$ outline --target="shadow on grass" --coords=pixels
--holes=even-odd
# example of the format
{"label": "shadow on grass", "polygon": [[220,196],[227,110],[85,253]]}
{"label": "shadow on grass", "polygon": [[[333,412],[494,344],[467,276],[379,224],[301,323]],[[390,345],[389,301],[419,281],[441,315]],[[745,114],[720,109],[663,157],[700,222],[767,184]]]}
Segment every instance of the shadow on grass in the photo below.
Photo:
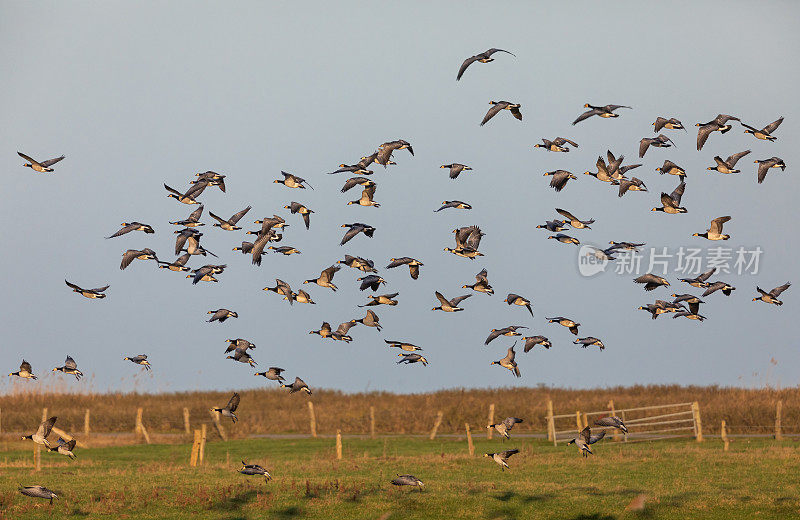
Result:
{"label": "shadow on grass", "polygon": [[508,502],[512,500],[517,499],[523,503],[527,504],[534,503],[543,502],[554,499],[555,495],[549,493],[537,494],[521,494],[511,491],[500,493],[496,493],[490,497],[502,502]]}
{"label": "shadow on grass", "polygon": [[225,500],[214,505],[213,510],[220,511],[237,511],[242,509],[242,507],[249,503],[258,493],[254,490],[248,490],[230,496]]}
{"label": "shadow on grass", "polygon": [[271,516],[275,518],[287,520],[297,518],[306,515],[301,508],[297,506],[288,506],[288,507],[281,509],[276,510],[272,512]]}

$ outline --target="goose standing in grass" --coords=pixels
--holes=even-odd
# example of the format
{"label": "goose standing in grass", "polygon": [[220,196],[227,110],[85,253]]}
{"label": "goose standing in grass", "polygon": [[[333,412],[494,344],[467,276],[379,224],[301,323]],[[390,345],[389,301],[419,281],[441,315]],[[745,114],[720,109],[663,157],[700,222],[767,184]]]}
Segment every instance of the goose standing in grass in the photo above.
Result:
{"label": "goose standing in grass", "polygon": [[265,479],[265,483],[268,483],[272,478],[270,474],[266,469],[259,465],[255,464],[248,464],[242,459],[242,468],[238,470],[239,473],[250,476],[263,476]]}
{"label": "goose standing in grass", "polygon": [[693,287],[702,288],[707,288],[710,284],[706,281],[716,272],[716,268],[713,268],[703,273],[702,273],[694,278],[689,278],[679,279],[679,281],[687,283]]}
{"label": "goose standing in grass", "polygon": [[682,180],[686,177],[686,173],[685,169],[679,166],[673,162],[669,160],[665,160],[662,166],[656,169],[661,175],[666,174],[674,175],[678,176]]}
{"label": "goose standing in grass", "polygon": [[360,319],[354,320],[357,322],[369,327],[377,328],[378,331],[381,331],[382,327],[379,322],[379,317],[371,310],[367,310],[365,317]]}
{"label": "goose standing in grass", "polygon": [[449,300],[444,297],[441,292],[435,291],[435,297],[440,301],[440,305],[431,309],[434,310],[440,310],[446,312],[454,312],[463,311],[464,309],[459,306],[460,302],[472,296],[470,295],[465,295],[456,297]]}
{"label": "goose standing in grass", "polygon": [[488,280],[488,272],[484,267],[479,273],[475,275],[476,282],[471,285],[462,285],[462,288],[469,288],[475,291],[480,292],[491,295],[494,294],[494,291]]}
{"label": "goose standing in grass", "polygon": [[292,305],[294,301],[294,295],[289,284],[281,280],[276,278],[276,287],[266,287],[262,289],[265,291],[269,291],[287,297],[289,301],[290,305]]}
{"label": "goose standing in grass", "polygon": [[586,103],[583,107],[589,109],[580,115],[573,121],[572,126],[592,116],[598,116],[604,118],[616,118],[620,115],[614,112],[620,108],[626,108],[630,109],[631,107],[627,106],[610,104],[603,106],[596,106]]}
{"label": "goose standing in grass", "polygon": [[518,378],[521,377],[521,373],[515,361],[515,353],[514,349],[516,342],[507,350],[507,355],[503,358],[499,360],[491,362],[490,365],[498,365],[511,371],[514,376]]}
{"label": "goose standing in grass", "polygon": [[686,184],[685,182],[681,182],[671,194],[669,194],[662,192],[660,196],[662,207],[655,207],[650,211],[660,211],[669,214],[675,214],[686,213],[689,211],[684,207],[680,206],[681,199],[684,193]]}
{"label": "goose standing in grass", "polygon": [[565,317],[557,316],[559,317],[547,318],[548,323],[557,323],[569,329],[572,334],[578,336],[578,327],[582,324],[577,323],[573,320]]}
{"label": "goose standing in grass", "polygon": [[66,157],[63,155],[59,157],[39,162],[27,155],[20,152],[17,152],[19,156],[27,161],[22,167],[28,167],[35,171],[42,173],[45,172],[53,172],[54,170],[51,166],[57,163]]}
{"label": "goose standing in grass", "polygon": [[344,224],[340,226],[349,228],[341,240],[340,245],[343,245],[349,241],[354,237],[360,233],[363,233],[366,237],[372,238],[376,228],[366,224],[360,223],[355,223],[351,224]]}
{"label": "goose standing in grass", "polygon": [[589,225],[595,222],[595,220],[591,219],[584,221],[581,220],[576,217],[570,212],[564,209],[556,208],[555,211],[566,218],[566,222],[571,226],[576,229],[591,229]]}
{"label": "goose standing in grass", "polygon": [[628,429],[624,423],[623,420],[616,416],[607,416],[596,419],[594,423],[595,426],[610,427],[615,428],[620,430],[624,433],[628,433]]}
{"label": "goose standing in grass", "polygon": [[559,234],[549,236],[546,238],[550,239],[554,239],[562,243],[569,244],[579,245],[580,243],[579,239],[562,233],[557,233]]}
{"label": "goose standing in grass", "polygon": [[757,139],[770,141],[774,141],[778,138],[772,135],[771,135],[781,124],[785,118],[781,117],[780,118],[767,125],[761,129],[756,128],[741,122],[740,123],[745,129],[744,133],[753,135]]}
{"label": "goose standing in grass", "polygon": [[540,335],[534,335],[536,336],[521,337],[525,341],[524,348],[524,352],[526,353],[533,349],[536,345],[540,345],[546,349],[549,349],[552,345],[548,338]]}
{"label": "goose standing in grass", "polygon": [[692,236],[702,237],[712,241],[723,240],[729,240],[730,235],[722,233],[724,223],[725,223],[731,220],[730,216],[717,217],[711,221],[709,229],[703,233],[694,233]]}
{"label": "goose standing in grass", "polygon": [[74,438],[67,442],[60,438],[59,437],[57,446],[47,448],[50,451],[56,452],[69,458],[73,460],[77,458],[73,451],[75,448],[77,442]]}
{"label": "goose standing in grass", "polygon": [[234,214],[228,219],[226,220],[209,211],[209,216],[218,221],[212,225],[215,227],[219,227],[224,230],[232,231],[243,229],[236,224],[253,208],[249,204],[246,208]]}
{"label": "goose standing in grass", "polygon": [[474,169],[464,164],[456,163],[449,164],[440,166],[441,169],[449,169],[449,179],[456,179],[461,173],[465,171],[470,171]]}
{"label": "goose standing in grass", "polygon": [[[162,268],[177,272],[183,272],[190,271],[190,268],[186,266],[186,262],[187,263],[191,256],[189,253],[185,253],[172,262],[158,261],[157,260],[158,268]],[[245,242],[243,245],[246,244],[250,244]],[[252,247],[252,244],[249,245]]]}
{"label": "goose standing in grass", "polygon": [[206,225],[199,221],[200,218],[204,209],[204,205],[200,205],[198,208],[191,212],[187,219],[179,221],[170,221],[169,224],[176,225],[186,227],[196,227]]}
{"label": "goose standing in grass", "polygon": [[63,366],[53,368],[52,371],[59,371],[66,374],[75,376],[76,380],[80,380],[83,375],[81,371],[77,369],[77,364],[71,356],[67,355],[66,359]]}
{"label": "goose standing in grass", "polygon": [[50,501],[50,505],[52,506],[53,500],[59,498],[57,494],[51,490],[43,486],[39,485],[35,485],[33,486],[20,486],[18,489],[21,494],[27,496],[35,498],[41,498],[46,499]]}
{"label": "goose standing in grass", "polygon": [[708,284],[706,289],[702,295],[704,297],[712,294],[717,291],[722,291],[724,295],[729,296],[731,295],[732,291],[736,289],[736,288],[725,282],[720,281],[716,281],[716,282]]}
{"label": "goose standing in grass", "polygon": [[571,150],[563,145],[569,144],[578,149],[578,144],[575,142],[569,139],[561,137],[556,137],[554,140],[542,139],[543,144],[538,143],[533,145],[534,148],[542,148],[548,151],[555,152],[563,152],[565,153]]}
{"label": "goose standing in grass", "polygon": [[720,156],[715,156],[714,159],[716,165],[712,167],[707,167],[707,170],[714,171],[718,171],[719,173],[728,174],[740,173],[742,171],[734,168],[735,166],[741,158],[752,152],[749,150],[748,150],[731,155],[724,162]]}
{"label": "goose standing in grass", "polygon": [[21,440],[32,440],[34,443],[43,445],[49,449],[51,445],[47,439],[58,417],[54,416],[46,420],[41,422],[35,433],[28,435],[23,435]]}
{"label": "goose standing in grass", "polygon": [[457,76],[457,81],[459,81],[468,67],[473,63],[477,62],[484,63],[488,63],[495,60],[491,56],[498,52],[508,53],[509,54],[516,57],[513,53],[502,49],[492,48],[480,53],[479,53],[464,60],[464,61],[460,67]]}
{"label": "goose standing in grass", "polygon": [[382,277],[375,275],[370,274],[356,279],[361,282],[359,289],[363,291],[369,288],[373,291],[377,291],[382,283],[385,286],[386,282]]}
{"label": "goose standing in grass", "polygon": [[284,179],[277,179],[272,182],[275,183],[280,183],[289,188],[306,189],[306,187],[313,189],[313,187],[308,184],[306,180],[300,177],[294,175],[284,171],[280,171]]}
{"label": "goose standing in grass", "polygon": [[633,282],[640,284],[644,284],[645,291],[651,291],[655,289],[660,286],[670,286],[669,282],[664,278],[650,273],[636,277]]}
{"label": "goose standing in grass", "polygon": [[492,106],[487,112],[479,126],[483,126],[496,115],[503,110],[509,110],[514,118],[521,121],[523,117],[520,109],[522,104],[516,103],[512,103],[508,101],[491,101],[488,103]]}
{"label": "goose standing in grass", "polygon": [[289,209],[292,214],[300,214],[302,217],[307,231],[310,227],[310,214],[315,213],[304,205],[300,203],[292,201],[289,205],[284,206],[284,209]]}
{"label": "goose standing in grass", "polygon": [[417,280],[419,276],[420,272],[420,266],[425,265],[420,261],[410,257],[401,257],[397,258],[390,258],[390,264],[385,267],[389,269],[397,267],[404,265],[408,265],[411,278]]}
{"label": "goose standing in grass", "polygon": [[640,140],[639,151],[639,157],[643,158],[647,151],[650,146],[657,147],[668,147],[675,146],[675,143],[668,137],[660,133],[656,138],[651,138],[645,137]]}
{"label": "goose standing in grass", "polygon": [[208,311],[207,314],[211,314],[213,316],[207,322],[219,321],[221,323],[225,321],[229,318],[239,318],[238,313],[224,308],[219,308],[221,309]]}
{"label": "goose standing in grass", "polygon": [[149,225],[137,222],[124,222],[121,224],[122,228],[107,238],[108,239],[114,238],[128,233],[134,231],[142,231],[147,234],[154,234],[155,232],[153,228]]}
{"label": "goose standing in grass", "polygon": [[409,352],[420,351],[424,350],[422,348],[413,344],[407,342],[401,341],[388,340],[384,340],[385,343],[389,345],[390,348],[394,347]]}
{"label": "goose standing in grass", "polygon": [[618,181],[619,187],[618,197],[622,197],[627,191],[637,191],[648,192],[647,188],[643,181],[635,177],[630,178],[632,179],[622,179]]}
{"label": "goose standing in grass", "polygon": [[223,417],[227,417],[231,418],[232,422],[235,424],[238,418],[235,413],[240,403],[240,395],[234,392],[232,396],[226,405],[226,406],[221,408],[213,407],[211,409],[212,412],[216,412],[220,413]]}
{"label": "goose standing in grass", "polygon": [[289,393],[291,394],[302,390],[309,395],[313,394],[312,393],[307,384],[300,378],[296,377],[294,382],[290,384],[281,384],[281,388],[288,388],[290,389]]}
{"label": "goose standing in grass", "polygon": [[412,475],[405,475],[397,474],[397,477],[391,481],[391,484],[398,486],[416,486],[421,493],[423,486],[424,488],[424,483],[416,477]]}
{"label": "goose standing in grass", "polygon": [[544,173],[544,177],[553,176],[549,185],[557,192],[560,192],[566,185],[570,179],[578,179],[575,175],[568,171],[564,170],[557,170],[553,171]]}
{"label": "goose standing in grass", "polygon": [[403,364],[401,363],[410,364],[416,363],[418,362],[423,364],[423,366],[428,366],[428,360],[423,356],[419,354],[413,353],[399,353],[398,356],[402,357],[396,364]]}
{"label": "goose standing in grass", "polygon": [[723,134],[729,131],[732,127],[728,122],[732,120],[736,121],[740,121],[739,118],[724,114],[719,114],[715,119],[706,123],[698,123],[694,126],[699,127],[697,138],[697,150],[701,151],[711,133],[718,131]]}
{"label": "goose standing in grass", "polygon": [[89,299],[101,299],[106,297],[107,295],[102,293],[110,287],[110,284],[103,287],[92,289],[84,289],[66,280],[65,281],[66,285],[71,288],[74,292],[78,293]]}
{"label": "goose standing in grass", "polygon": [[281,382],[285,380],[281,374],[286,370],[278,367],[269,367],[268,371],[262,372],[258,372],[253,375],[258,376],[262,376],[270,380]]}
{"label": "goose standing in grass", "polygon": [[455,200],[451,201],[443,201],[442,206],[438,209],[433,212],[438,212],[448,208],[469,210],[472,209],[472,205],[462,201]]}
{"label": "goose standing in grass", "polygon": [[29,380],[35,380],[39,378],[32,373],[32,367],[30,363],[23,359],[17,372],[9,373],[9,376],[14,376]]}
{"label": "goose standing in grass", "polygon": [[574,341],[573,340],[573,344],[580,344],[582,348],[586,348],[589,346],[598,346],[601,351],[605,349],[605,346],[601,340],[597,338],[589,336],[591,337],[580,338]]}
{"label": "goose standing in grass", "polygon": [[394,299],[399,293],[395,292],[395,293],[386,294],[374,296],[375,295],[367,295],[368,298],[370,298],[370,302],[364,305],[360,305],[357,307],[375,306],[379,305],[383,305],[396,306],[398,303],[398,301]]}
{"label": "goose standing in grass", "polygon": [[517,424],[524,422],[523,420],[515,417],[508,417],[500,423],[487,425],[487,429],[493,428],[502,436],[504,440],[510,439],[509,433],[513,428]]}
{"label": "goose standing in grass", "polygon": [[120,270],[124,270],[126,268],[136,259],[143,260],[154,260],[158,261],[156,254],[152,249],[146,248],[140,250],[129,249],[123,254],[120,266]]}
{"label": "goose standing in grass", "polygon": [[686,131],[681,121],[673,117],[668,119],[663,117],[659,116],[654,123],[651,124],[654,126],[654,132],[658,132],[664,128],[671,129],[682,129]]}
{"label": "goose standing in grass", "polygon": [[122,358],[125,360],[127,360],[144,367],[145,370],[147,371],[151,370],[151,364],[147,360],[148,355],[141,354],[136,356]]}
{"label": "goose standing in grass", "polygon": [[561,220],[549,220],[543,225],[537,225],[535,229],[544,229],[551,232],[559,232],[568,229],[565,225],[567,221]]}
{"label": "goose standing in grass", "polygon": [[781,158],[772,156],[771,158],[764,160],[759,160],[753,161],[758,164],[757,175],[759,185],[763,182],[767,174],[771,168],[781,168],[782,171],[785,171],[786,165],[784,161]]}
{"label": "goose standing in grass", "polygon": [[593,453],[590,446],[602,439],[605,435],[605,430],[598,434],[594,435],[591,434],[591,430],[589,426],[586,426],[579,434],[576,438],[571,440],[567,443],[568,445],[575,444],[583,458]]}
{"label": "goose standing in grass", "polygon": [[336,285],[331,282],[334,276],[341,268],[337,265],[333,265],[321,271],[319,278],[306,280],[302,284],[314,283],[322,287],[327,287],[334,291],[338,289]]}
{"label": "goose standing in grass", "polygon": [[751,301],[757,301],[759,300],[769,304],[773,304],[779,306],[780,306],[784,303],[778,299],[781,293],[788,289],[792,284],[788,282],[783,285],[774,288],[768,292],[764,291],[757,286],[756,289],[760,296],[755,298]]}
{"label": "goose standing in grass", "polygon": [[513,336],[521,336],[522,334],[516,331],[519,329],[526,329],[529,327],[523,326],[513,325],[498,329],[492,329],[489,335],[485,341],[484,345],[487,345],[495,339],[502,335],[510,337]]}
{"label": "goose standing in grass", "polygon": [[515,454],[519,453],[519,449],[510,449],[502,452],[494,453],[485,453],[483,457],[488,457],[495,461],[500,467],[502,472],[510,467],[507,462],[509,458]]}

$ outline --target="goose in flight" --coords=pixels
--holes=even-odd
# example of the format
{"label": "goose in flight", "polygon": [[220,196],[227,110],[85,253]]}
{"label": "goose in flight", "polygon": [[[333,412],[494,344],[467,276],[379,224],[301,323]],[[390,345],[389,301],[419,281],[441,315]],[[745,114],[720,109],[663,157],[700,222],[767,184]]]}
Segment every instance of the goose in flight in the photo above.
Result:
{"label": "goose in flight", "polygon": [[772,135],[771,135],[781,124],[785,118],[781,117],[780,118],[767,125],[761,129],[756,128],[741,122],[739,123],[746,129],[744,133],[753,135],[755,138],[770,141],[774,141],[778,138]]}
{"label": "goose in flight", "polygon": [[238,418],[235,413],[240,403],[240,395],[237,393],[233,393],[233,394],[229,401],[225,407],[212,407],[210,411],[220,413],[223,417],[227,417],[231,418],[232,422],[235,424]]}
{"label": "goose in flight", "polygon": [[32,440],[34,443],[43,445],[51,449],[51,445],[47,438],[49,435],[58,417],[54,416],[44,421],[41,422],[35,433],[22,436],[22,440]]}
{"label": "goose in flight", "polygon": [[533,145],[534,148],[542,148],[548,151],[555,152],[568,152],[571,150],[563,145],[569,144],[578,149],[578,144],[575,142],[569,139],[561,137],[556,137],[553,141],[549,140],[545,138],[542,138],[543,145],[538,143]]}
{"label": "goose in flight", "polygon": [[620,108],[632,108],[629,106],[617,105],[611,104],[603,106],[596,106],[586,103],[583,107],[589,109],[580,115],[573,121],[572,126],[592,116],[598,116],[604,118],[615,118],[620,116],[615,111]]}
{"label": "goose in flight", "polygon": [[513,428],[517,424],[524,422],[523,420],[515,417],[508,417],[500,423],[487,425],[487,429],[493,428],[502,436],[504,440],[510,439],[509,433]]}
{"label": "goose in flight", "polygon": [[681,182],[671,194],[662,192],[660,198],[662,206],[653,208],[651,211],[658,211],[670,214],[688,213],[688,210],[684,207],[680,207],[681,198],[684,193],[686,184],[685,182]]}
{"label": "goose in flight", "polygon": [[137,222],[124,222],[121,224],[122,228],[110,236],[105,238],[114,238],[128,233],[134,231],[142,231],[147,234],[151,234],[155,233],[154,229],[149,225]]}
{"label": "goose in flight", "polygon": [[101,299],[106,297],[107,295],[102,293],[110,287],[110,284],[103,287],[91,289],[84,289],[75,284],[65,280],[66,285],[71,288],[74,292],[78,293],[89,299]]}
{"label": "goose in flight", "polygon": [[53,172],[54,170],[51,166],[57,163],[66,157],[63,155],[59,157],[39,162],[35,160],[29,156],[20,152],[17,152],[19,156],[28,162],[22,166],[24,167],[28,167],[36,171],[41,173],[46,172]]}
{"label": "goose in flight", "polygon": [[507,463],[508,459],[515,454],[519,453],[519,449],[510,449],[502,452],[494,453],[488,453],[484,454],[484,457],[488,457],[495,461],[500,467],[502,471],[503,471],[509,467]]}
{"label": "goose in flight", "polygon": [[568,445],[575,444],[583,458],[593,453],[590,446],[605,437],[605,430],[598,434],[594,435],[591,434],[591,430],[589,426],[587,426],[580,432],[578,436],[567,443]]}
{"label": "goose in flight", "polygon": [[723,161],[720,156],[715,156],[714,159],[716,165],[712,167],[707,167],[707,170],[714,170],[724,174],[731,174],[738,173],[742,170],[735,169],[735,166],[741,158],[751,153],[750,149],[745,151],[733,154]]}
{"label": "goose in flight", "polygon": [[59,371],[69,375],[74,375],[76,378],[76,380],[80,380],[83,375],[81,371],[77,369],[77,364],[73,358],[68,355],[65,361],[63,366],[53,368],[52,371]]}
{"label": "goose in flight", "polygon": [[23,359],[17,372],[9,373],[9,376],[14,376],[19,377],[23,379],[35,380],[39,378],[32,373],[32,367],[30,363]]}
{"label": "goose in flight", "polygon": [[723,134],[729,131],[732,127],[727,121],[741,121],[737,117],[724,114],[719,114],[716,118],[706,123],[698,123],[694,126],[699,127],[697,138],[697,149],[699,152],[703,148],[711,133],[718,131]]}
{"label": "goose in flight", "polygon": [[512,103],[508,101],[491,101],[488,103],[492,106],[487,112],[479,126],[484,125],[497,114],[503,110],[509,110],[516,119],[521,121],[523,117],[520,109],[522,104],[516,103]]}
{"label": "goose in flight", "polygon": [[754,162],[758,164],[757,176],[758,174],[758,182],[759,184],[763,182],[770,168],[781,168],[782,171],[785,171],[786,165],[784,161],[778,157],[773,156],[769,159],[763,160],[757,160]]}
{"label": "goose in flight", "polygon": [[702,237],[712,241],[723,240],[728,240],[731,235],[722,233],[724,223],[725,223],[731,220],[731,216],[722,216],[724,217],[719,217],[712,220],[709,229],[703,233],[694,233],[692,236]]}
{"label": "goose in flight", "polygon": [[650,146],[657,147],[668,147],[675,146],[675,143],[668,137],[662,134],[660,134],[654,138],[650,138],[646,137],[640,140],[639,153],[639,157],[643,158],[646,152]]}
{"label": "goose in flight", "polygon": [[788,289],[792,284],[788,282],[783,285],[776,287],[768,292],[764,291],[758,287],[755,288],[761,296],[753,298],[753,301],[757,301],[759,300],[769,304],[773,304],[779,306],[780,306],[784,303],[778,299],[781,293]]}
{"label": "goose in flight", "polygon": [[518,378],[521,377],[521,373],[515,360],[515,353],[514,349],[516,342],[508,350],[506,356],[500,360],[491,362],[490,365],[498,365],[511,371],[514,376]]}
{"label": "goose in flight", "polygon": [[654,126],[654,132],[658,132],[664,128],[671,129],[684,129],[682,130],[687,131],[681,121],[673,117],[668,119],[663,117],[659,116],[654,123],[651,124]]}
{"label": "goose in flight", "polygon": [[498,52],[504,52],[516,57],[512,52],[496,48],[492,48],[485,51],[465,59],[459,69],[457,76],[457,81],[459,81],[468,67],[473,63],[477,62],[484,63],[488,63],[495,60],[491,56]]}
{"label": "goose in flight", "polygon": [[225,220],[220,217],[209,211],[209,216],[218,221],[212,225],[215,227],[219,227],[224,230],[233,231],[243,229],[236,225],[241,218],[245,216],[250,210],[251,206],[248,205],[247,207],[240,211],[232,215],[229,219]]}
{"label": "goose in flight", "polygon": [[459,307],[459,303],[473,295],[465,295],[456,297],[449,300],[444,297],[441,292],[435,291],[435,297],[440,301],[440,305],[431,309],[434,310],[440,310],[446,312],[455,312],[462,311],[465,309]]}
{"label": "goose in flight", "polygon": [[397,474],[397,477],[391,481],[391,484],[398,486],[416,486],[421,492],[423,487],[424,487],[424,483],[416,477],[412,475],[403,475]]}

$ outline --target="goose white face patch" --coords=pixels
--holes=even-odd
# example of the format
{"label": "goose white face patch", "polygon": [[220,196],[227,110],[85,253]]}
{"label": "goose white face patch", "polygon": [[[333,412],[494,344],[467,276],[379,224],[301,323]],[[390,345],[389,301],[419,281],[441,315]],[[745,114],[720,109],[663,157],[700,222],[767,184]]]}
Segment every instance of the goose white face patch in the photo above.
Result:
{"label": "goose white face patch", "polygon": [[579,248],[578,255],[578,270],[581,276],[587,277],[591,277],[604,272],[610,260],[602,254],[602,251],[598,251],[599,248],[588,245],[583,245]]}

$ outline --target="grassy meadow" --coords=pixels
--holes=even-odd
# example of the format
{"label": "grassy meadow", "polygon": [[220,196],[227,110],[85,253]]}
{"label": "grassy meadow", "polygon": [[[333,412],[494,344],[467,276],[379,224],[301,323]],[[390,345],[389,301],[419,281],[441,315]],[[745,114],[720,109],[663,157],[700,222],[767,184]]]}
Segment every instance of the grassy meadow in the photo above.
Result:
{"label": "grassy meadow", "polygon": [[[605,520],[635,518],[662,519],[783,519],[800,517],[800,446],[797,442],[760,439],[734,439],[727,453],[716,439],[698,443],[690,440],[629,443],[602,442],[596,445],[595,456],[583,460],[572,446],[555,447],[543,441],[526,438],[488,441],[483,434],[475,438],[476,455],[470,458],[464,439],[424,439],[394,436],[372,439],[344,437],[343,460],[336,460],[333,438],[250,439],[208,443],[203,467],[188,467],[190,444],[142,445],[76,450],[76,462],[52,453],[42,453],[42,471],[33,472],[31,443],[4,441],[0,455],[0,519],[88,518],[186,519],[433,519],[518,519]],[[16,492],[17,485],[42,484],[62,494],[52,507],[46,501],[22,496]],[[480,453],[518,447],[522,452],[510,459],[511,470],[504,471]],[[237,474],[241,459],[264,465],[272,473],[273,481]],[[396,473],[412,473],[427,484],[423,492],[388,484]],[[644,511],[625,510],[641,494],[646,497]]]}

